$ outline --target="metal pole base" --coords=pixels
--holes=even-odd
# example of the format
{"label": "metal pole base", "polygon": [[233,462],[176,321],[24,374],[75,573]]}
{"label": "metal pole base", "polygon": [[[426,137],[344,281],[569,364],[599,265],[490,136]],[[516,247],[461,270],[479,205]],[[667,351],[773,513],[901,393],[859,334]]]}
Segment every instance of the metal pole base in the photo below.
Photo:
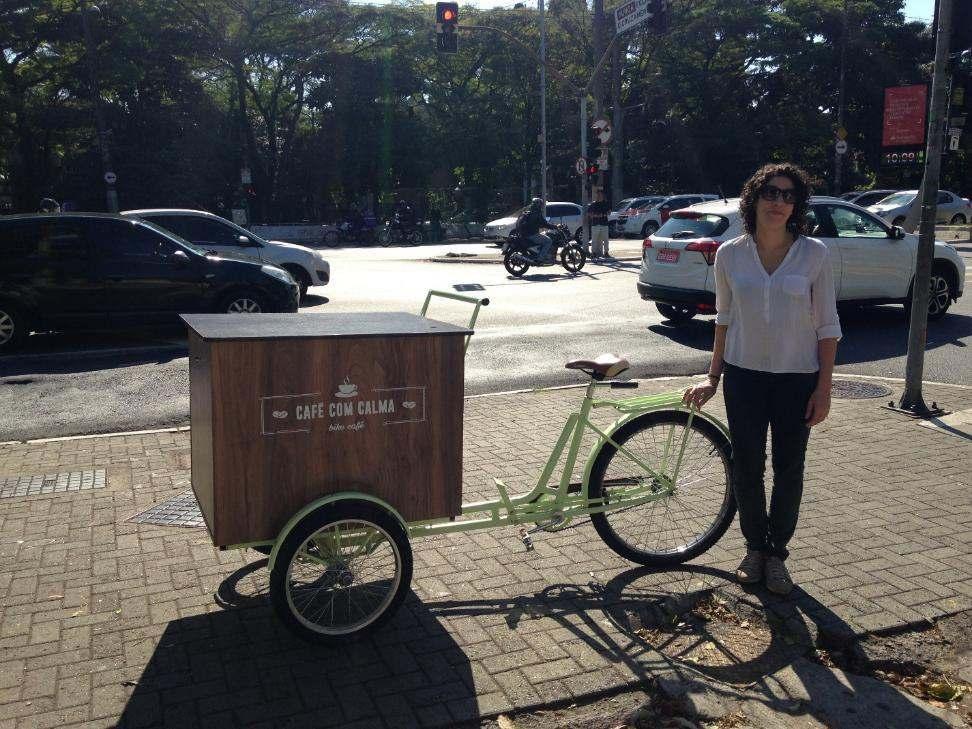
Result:
{"label": "metal pole base", "polygon": [[936,402],[933,401],[931,409],[922,401],[914,405],[906,406],[896,405],[892,399],[886,406],[882,406],[882,408],[916,419],[928,419],[935,418],[950,414],[950,412],[938,407]]}

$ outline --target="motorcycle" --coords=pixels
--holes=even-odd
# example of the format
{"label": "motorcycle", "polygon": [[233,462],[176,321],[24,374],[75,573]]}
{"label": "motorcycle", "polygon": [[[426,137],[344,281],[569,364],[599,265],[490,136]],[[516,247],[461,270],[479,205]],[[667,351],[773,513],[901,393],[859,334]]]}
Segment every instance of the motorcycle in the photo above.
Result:
{"label": "motorcycle", "polygon": [[365,246],[374,244],[375,230],[374,225],[369,226],[364,219],[355,220],[351,219],[346,219],[334,227],[329,228],[325,231],[323,242],[327,247],[335,247],[342,243],[360,243]]}
{"label": "motorcycle", "polygon": [[571,238],[568,226],[560,225],[553,229],[548,229],[547,234],[554,242],[555,261],[539,260],[540,245],[520,235],[515,229],[503,245],[504,265],[507,271],[515,278],[521,277],[533,266],[540,267],[554,265],[558,261],[570,273],[578,273],[586,263],[587,255],[583,247],[575,240]]}
{"label": "motorcycle", "polygon": [[422,234],[419,228],[415,225],[405,225],[400,222],[396,219],[390,222],[386,221],[384,226],[380,231],[378,235],[378,242],[385,247],[396,244],[403,244],[415,246],[422,242]]}

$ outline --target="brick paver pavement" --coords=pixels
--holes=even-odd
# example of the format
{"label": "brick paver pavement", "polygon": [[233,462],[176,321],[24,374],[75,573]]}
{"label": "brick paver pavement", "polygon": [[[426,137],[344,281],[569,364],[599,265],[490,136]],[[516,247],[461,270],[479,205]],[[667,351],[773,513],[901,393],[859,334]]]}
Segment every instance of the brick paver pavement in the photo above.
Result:
{"label": "brick paver pavement", "polygon": [[[620,600],[653,600],[724,582],[741,553],[737,526],[696,563],[708,567],[653,574],[633,567],[604,546],[588,523],[559,533],[535,535],[536,551],[526,553],[512,528],[415,541],[414,593],[387,627],[348,650],[307,647],[279,626],[265,598],[266,572],[256,552],[216,552],[205,529],[137,524],[132,517],[189,489],[189,434],[184,431],[0,445],[0,479],[105,469],[107,487],[0,499],[0,727],[307,726],[374,727],[447,726],[487,714],[561,701],[638,682],[665,660],[624,629],[613,607]],[[812,434],[801,524],[792,545],[791,570],[804,591],[766,604],[838,631],[868,631],[912,623],[969,608],[972,603],[972,492],[969,487],[972,442],[894,415],[872,400],[835,400],[831,417]],[[503,476],[514,492],[527,490],[566,414],[582,393],[574,389],[477,397],[466,400],[464,494],[467,500],[491,497],[491,476]],[[972,389],[927,385],[925,395],[956,411],[972,407]],[[642,382],[641,393],[682,388],[690,379]],[[723,415],[719,397],[709,407]]]}

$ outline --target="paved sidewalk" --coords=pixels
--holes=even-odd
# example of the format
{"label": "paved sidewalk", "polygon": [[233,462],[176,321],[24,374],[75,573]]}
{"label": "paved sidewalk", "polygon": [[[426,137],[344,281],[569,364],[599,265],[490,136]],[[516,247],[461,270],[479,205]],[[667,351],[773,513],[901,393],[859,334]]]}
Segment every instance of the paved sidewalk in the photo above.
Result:
{"label": "paved sidewalk", "polygon": [[[304,727],[444,727],[503,712],[574,700],[593,693],[637,685],[671,664],[617,620],[617,604],[643,604],[725,583],[742,550],[737,525],[691,568],[659,573],[634,568],[607,548],[587,523],[560,533],[535,535],[536,551],[525,553],[512,528],[415,541],[414,593],[387,627],[349,649],[312,648],[292,638],[276,621],[266,600],[264,558],[253,552],[216,552],[205,529],[137,523],[131,518],[189,490],[189,433],[184,431],[0,445],[0,727]],[[800,621],[832,639],[925,621],[972,607],[972,493],[969,480],[972,439],[916,423],[879,407],[885,399],[835,399],[831,417],[811,437],[804,506],[790,564],[802,589],[785,601],[754,591],[767,610]],[[515,493],[528,489],[579,389],[473,397],[466,401],[464,499],[491,498],[491,476],[503,476]],[[927,385],[925,395],[952,410],[972,409],[972,388]],[[693,380],[676,378],[642,383],[641,393],[680,389]],[[767,705],[792,713],[783,689],[766,685]],[[722,416],[719,397],[709,407]],[[887,382],[897,396],[901,385]]]}

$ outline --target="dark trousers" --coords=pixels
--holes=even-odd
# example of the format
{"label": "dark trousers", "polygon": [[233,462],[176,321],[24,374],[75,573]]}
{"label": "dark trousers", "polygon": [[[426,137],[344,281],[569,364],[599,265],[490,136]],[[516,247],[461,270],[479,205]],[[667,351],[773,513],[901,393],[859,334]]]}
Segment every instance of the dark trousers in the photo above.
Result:
{"label": "dark trousers", "polygon": [[[819,373],[771,373],[746,369],[725,363],[723,379],[724,395],[732,444],[732,476],[741,527],[748,548],[786,559],[789,553],[785,547],[795,532],[802,497],[805,454],[810,432],[804,417],[808,401],[816,386]],[[770,506],[767,514],[764,480],[768,426],[772,433],[772,456],[774,482]]]}

